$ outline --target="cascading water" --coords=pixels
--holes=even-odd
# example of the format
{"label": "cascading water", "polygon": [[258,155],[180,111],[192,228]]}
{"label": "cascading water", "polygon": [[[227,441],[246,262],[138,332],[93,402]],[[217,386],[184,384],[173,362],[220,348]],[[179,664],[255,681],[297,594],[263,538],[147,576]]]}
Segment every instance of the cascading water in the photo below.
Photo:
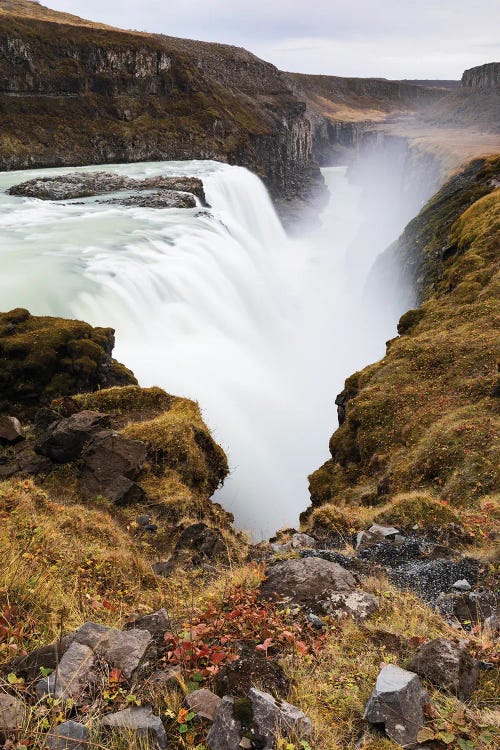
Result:
{"label": "cascading water", "polygon": [[85,171],[100,169],[136,177],[183,174],[202,177],[211,209],[148,209],[99,204],[94,200],[62,204],[8,196],[4,192],[9,186],[37,176],[69,172],[75,169],[54,169],[0,174],[0,308],[27,307],[34,313],[78,318],[116,329],[116,357],[132,368],[143,386],[158,384],[172,393],[198,399],[215,437],[227,451],[233,473],[216,498],[234,513],[239,526],[251,530],[256,538],[273,533],[280,525],[296,524],[298,515],[307,505],[307,475],[325,459],[326,446],[336,420],[334,400],[348,374],[382,355],[384,338],[394,330],[394,311],[383,321],[378,316],[376,336],[369,312],[363,307],[363,286],[379,247],[353,254],[352,243],[364,219],[360,189],[348,184],[343,167],[324,170],[332,196],[318,229],[306,239],[288,239],[260,180],[245,169],[209,162],[192,161],[81,168]]}

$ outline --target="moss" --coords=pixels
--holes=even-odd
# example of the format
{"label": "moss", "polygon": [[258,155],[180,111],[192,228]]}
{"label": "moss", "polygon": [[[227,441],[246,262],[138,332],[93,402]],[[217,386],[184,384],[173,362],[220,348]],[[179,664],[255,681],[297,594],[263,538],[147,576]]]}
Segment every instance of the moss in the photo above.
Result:
{"label": "moss", "polygon": [[112,329],[94,328],[84,322],[57,318],[31,316],[28,311],[19,309],[0,314],[0,412],[7,411],[22,416],[56,397],[74,394],[83,391],[91,391],[103,385],[128,384],[136,382],[132,373],[122,365],[114,361],[110,356],[114,343],[114,333]]}
{"label": "moss", "polygon": [[412,529],[416,524],[422,530],[453,524],[458,524],[460,520],[459,516],[450,508],[444,505],[428,494],[415,492],[398,495],[394,498],[389,507],[385,508],[373,518],[375,522],[393,525],[403,530]]}
{"label": "moss", "polygon": [[253,719],[253,710],[251,701],[247,698],[235,698],[233,706],[233,717],[235,720],[240,722],[245,729],[249,729],[252,727]]}
{"label": "moss", "polygon": [[424,314],[423,308],[418,308],[407,311],[400,319],[397,326],[397,330],[399,335],[403,335],[407,333],[413,329],[419,322],[422,318]]}
{"label": "moss", "polygon": [[111,412],[114,419],[113,426],[123,426],[130,422],[138,422],[154,418],[171,408],[172,404],[177,401],[176,397],[170,395],[158,387],[146,388],[132,385],[99,390],[95,392],[77,395],[75,399],[82,409],[89,409],[101,412]]}

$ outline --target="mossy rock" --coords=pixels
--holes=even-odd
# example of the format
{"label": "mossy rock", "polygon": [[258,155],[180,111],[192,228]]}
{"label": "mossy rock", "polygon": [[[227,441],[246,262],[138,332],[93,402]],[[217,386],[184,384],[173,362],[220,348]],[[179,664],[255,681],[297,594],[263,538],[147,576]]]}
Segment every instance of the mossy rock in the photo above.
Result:
{"label": "mossy rock", "polygon": [[95,390],[101,387],[133,384],[137,382],[130,370],[111,357],[114,344],[114,331],[110,328],[94,328],[85,322],[49,317],[34,317],[25,309],[18,309],[0,314],[0,413],[9,413],[24,416],[55,398]]}

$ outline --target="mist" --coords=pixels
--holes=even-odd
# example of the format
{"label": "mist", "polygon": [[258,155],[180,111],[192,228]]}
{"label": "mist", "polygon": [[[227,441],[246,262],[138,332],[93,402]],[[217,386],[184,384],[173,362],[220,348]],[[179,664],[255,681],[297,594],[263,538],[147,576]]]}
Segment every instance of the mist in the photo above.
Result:
{"label": "mist", "polygon": [[[100,205],[92,201],[63,205],[0,195],[0,230],[3,265],[0,284],[3,308],[25,306],[33,313],[73,317],[116,329],[116,357],[133,369],[142,386],[159,385],[171,393],[199,400],[205,420],[228,455],[232,474],[213,498],[233,513],[238,527],[249,531],[254,540],[270,536],[281,526],[297,526],[299,514],[308,506],[307,476],[328,458],[328,439],[338,423],[334,401],[348,375],[382,357],[387,339],[395,335],[398,317],[413,304],[414,292],[398,273],[397,258],[376,276],[371,272],[378,257],[414,214],[433,188],[408,178],[408,156],[399,143],[370,144],[355,168],[330,167],[323,170],[331,196],[315,230],[292,239],[285,234],[262,182],[245,169],[211,162],[169,162],[97,167],[138,177],[160,174],[188,174],[202,177],[211,209],[159,210]],[[59,169],[0,174],[2,189],[35,175],[61,173],[75,170]]]}

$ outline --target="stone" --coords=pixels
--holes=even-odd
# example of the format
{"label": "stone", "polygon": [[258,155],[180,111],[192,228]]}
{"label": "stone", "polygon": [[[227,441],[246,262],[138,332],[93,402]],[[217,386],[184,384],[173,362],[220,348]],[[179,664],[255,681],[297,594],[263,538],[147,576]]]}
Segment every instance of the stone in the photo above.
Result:
{"label": "stone", "polygon": [[46,456],[56,463],[61,464],[77,460],[80,456],[84,447],[96,433],[110,427],[110,416],[89,410],[84,410],[50,425],[45,434],[36,442],[36,451],[42,455]]}
{"label": "stone", "polygon": [[289,692],[291,684],[289,679],[278,662],[272,659],[268,659],[254,651],[254,653],[244,654],[239,659],[222,666],[215,677],[215,689],[219,696],[230,695],[234,697],[246,697],[251,688],[256,685],[277,697],[286,696]]}
{"label": "stone", "polygon": [[0,733],[7,735],[23,729],[28,717],[28,710],[26,706],[22,701],[15,697],[4,693],[0,693]]}
{"label": "stone", "polygon": [[432,682],[442,689],[448,690],[462,700],[468,700],[476,688],[479,676],[479,666],[468,650],[465,642],[461,640],[458,644],[444,638],[437,638],[421,646],[411,663],[410,668],[418,674]]}
{"label": "stone", "polygon": [[252,688],[248,696],[252,706],[253,722],[253,730],[255,737],[259,743],[265,742],[264,748],[273,748],[278,731],[282,736],[293,736],[303,740],[312,733],[312,725],[310,719],[298,708],[284,701],[278,702],[269,694]]}
{"label": "stone", "polygon": [[442,593],[435,602],[436,607],[442,615],[448,618],[453,624],[457,624],[469,629],[475,625],[482,623],[489,617],[493,615],[500,602],[500,597],[493,591],[473,591],[469,592]]}
{"label": "stone", "polygon": [[308,613],[307,618],[308,622],[317,630],[321,630],[324,626],[323,622],[320,617],[312,613]]}
{"label": "stone", "polygon": [[135,207],[159,209],[168,208],[179,208],[183,209],[196,207],[197,203],[194,195],[170,190],[162,190],[144,194],[134,195],[121,198],[115,198],[97,202],[102,203],[116,205],[120,205],[128,207]]}
{"label": "stone", "polygon": [[373,524],[368,531],[369,534],[376,535],[390,540],[394,540],[396,536],[400,534],[400,531],[394,527],[381,525],[377,524]]}
{"label": "stone", "polygon": [[187,695],[186,701],[190,709],[198,716],[212,721],[214,720],[221,703],[221,698],[211,691],[207,689],[202,688]]}
{"label": "stone", "polygon": [[303,533],[294,533],[291,540],[291,545],[293,549],[310,548],[312,549],[316,547],[316,542],[315,538],[307,534]]}
{"label": "stone", "polygon": [[176,666],[177,667],[172,667],[166,670],[157,670],[148,678],[147,683],[149,685],[153,688],[157,687],[170,688],[178,688],[181,684],[181,678],[182,672],[181,668]]}
{"label": "stone", "polygon": [[387,568],[396,568],[412,561],[430,557],[429,556],[435,550],[436,545],[424,539],[417,537],[403,537],[401,541],[396,538],[392,541],[384,540],[377,536],[371,538],[371,542],[364,544],[358,549],[356,554],[358,558],[367,562],[376,563]]}
{"label": "stone", "polygon": [[460,591],[470,591],[472,587],[471,586],[469,582],[465,579],[463,579],[456,581],[452,586],[453,589]]}
{"label": "stone", "polygon": [[291,542],[288,542],[284,544],[276,543],[271,543],[271,549],[273,553],[278,555],[281,554],[285,554],[289,552],[290,552],[292,547]]}
{"label": "stone", "polygon": [[260,597],[266,599],[276,599],[289,602],[307,607],[318,614],[322,613],[322,603],[331,592],[355,590],[356,580],[352,574],[337,564],[320,558],[309,557],[300,559],[292,559],[276,563],[266,570],[266,579],[261,586]]}
{"label": "stone", "polygon": [[83,497],[90,499],[99,495],[106,497],[116,504],[124,504],[142,501],[145,497],[145,493],[135,481],[143,466],[147,455],[146,445],[141,441],[128,438],[118,433],[107,431],[98,434],[89,442],[82,454],[82,465],[78,481],[78,486]]}
{"label": "stone", "polygon": [[93,668],[96,659],[93,650],[87,646],[74,641],[69,647],[62,657],[57,668],[50,676],[39,681],[36,686],[36,692],[39,698],[49,695],[57,698],[79,700],[84,691],[94,681]]}
{"label": "stone", "polygon": [[209,750],[237,750],[240,744],[242,737],[242,726],[240,721],[234,718],[234,698],[225,695],[220,704],[214,722],[207,736],[207,743]]}
{"label": "stone", "polygon": [[154,715],[151,706],[140,707],[134,706],[106,716],[102,719],[102,726],[109,729],[122,730],[135,733],[140,737],[155,741],[160,750],[166,750],[167,746],[167,736],[162,721],[158,716]]}
{"label": "stone", "polygon": [[372,594],[362,591],[357,590],[345,593],[342,592],[329,594],[322,602],[322,607],[324,614],[333,615],[339,617],[345,615],[350,616],[357,620],[364,620],[371,614],[378,609],[379,604],[377,598]]}
{"label": "stone", "polygon": [[427,694],[423,687],[417,674],[403,669],[391,663],[383,667],[378,676],[375,687],[365,709],[364,717],[370,724],[383,724],[388,736],[400,745],[411,748],[416,746],[418,733],[425,723],[424,708],[429,699]]}
{"label": "stone", "polygon": [[132,629],[123,631],[90,622],[83,625],[75,634],[75,641],[89,648],[97,655],[104,659],[111,667],[120,669],[125,678],[130,679],[139,666],[147,656],[149,649],[153,642],[152,634],[146,630]]}
{"label": "stone", "polygon": [[201,522],[189,526],[183,529],[175,546],[170,559],[166,562],[162,561],[154,564],[153,569],[158,575],[167,576],[178,566],[185,566],[200,567],[207,563],[220,562],[227,562],[228,558],[227,546],[220,529],[212,528]]}
{"label": "stone", "polygon": [[469,581],[476,582],[480,565],[479,561],[472,558],[465,558],[455,561],[444,558],[432,560],[417,560],[397,567],[389,571],[389,577],[391,582],[402,588],[409,589],[416,593],[429,603],[435,603],[441,593],[449,591],[455,581],[460,578],[465,578]]}
{"label": "stone", "polygon": [[0,416],[0,444],[8,445],[12,445],[20,441],[24,440],[23,430],[21,424],[17,418],[12,416]]}
{"label": "stone", "polygon": [[55,727],[46,735],[45,744],[49,750],[86,750],[89,746],[90,733],[88,729],[80,723],[73,721],[67,721]]}
{"label": "stone", "polygon": [[144,515],[140,515],[136,520],[136,523],[141,527],[145,527],[149,525],[150,524],[152,520],[150,516],[146,514],[142,514]]}
{"label": "stone", "polygon": [[128,623],[125,627],[126,630],[135,629],[148,631],[153,636],[160,636],[163,638],[164,633],[171,630],[169,615],[165,609],[160,609],[158,611],[139,617]]}
{"label": "stone", "polygon": [[40,676],[40,668],[52,670],[56,669],[62,657],[74,640],[73,633],[62,637],[60,640],[48,645],[42,646],[32,651],[25,656],[16,658],[11,664],[11,670],[17,674],[21,675],[30,681],[37,680]]}

